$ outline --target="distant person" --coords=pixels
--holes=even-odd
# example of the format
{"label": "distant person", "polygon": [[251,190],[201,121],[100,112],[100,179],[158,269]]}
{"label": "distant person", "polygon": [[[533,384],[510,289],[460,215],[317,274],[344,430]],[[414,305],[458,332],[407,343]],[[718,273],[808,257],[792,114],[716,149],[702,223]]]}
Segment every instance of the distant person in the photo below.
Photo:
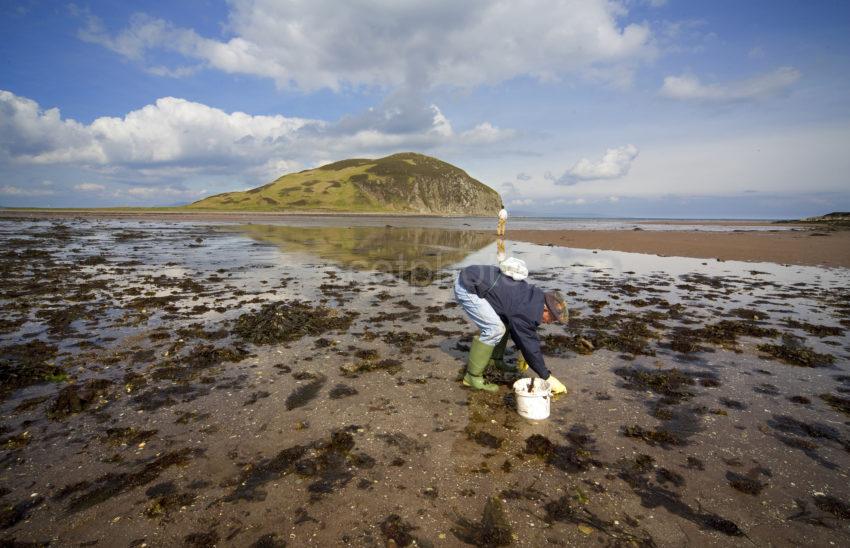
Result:
{"label": "distant person", "polygon": [[566,387],[547,370],[541,350],[537,329],[541,323],[565,323],[568,315],[566,302],[558,291],[545,292],[523,280],[512,279],[513,272],[504,272],[497,266],[473,265],[462,269],[458,276],[454,290],[457,301],[480,330],[480,334],[473,339],[463,384],[477,390],[498,391],[498,385],[485,382],[482,374],[493,357],[495,367],[507,371],[503,356],[509,337],[513,340],[530,367],[543,379],[549,382],[553,394],[566,393]]}
{"label": "distant person", "polygon": [[500,236],[504,236],[506,231],[506,223],[508,215],[503,203],[500,210],[498,214],[498,218],[497,235]]}

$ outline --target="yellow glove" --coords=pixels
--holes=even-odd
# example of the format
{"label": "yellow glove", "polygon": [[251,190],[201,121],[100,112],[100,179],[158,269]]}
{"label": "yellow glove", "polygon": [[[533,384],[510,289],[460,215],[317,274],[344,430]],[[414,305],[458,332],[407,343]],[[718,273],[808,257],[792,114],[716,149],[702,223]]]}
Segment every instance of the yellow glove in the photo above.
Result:
{"label": "yellow glove", "polygon": [[559,394],[566,394],[567,390],[565,386],[556,378],[550,374],[549,378],[545,380],[549,383],[552,395]]}
{"label": "yellow glove", "polygon": [[517,368],[517,372],[524,373],[529,367],[521,352],[520,352],[516,362]]}

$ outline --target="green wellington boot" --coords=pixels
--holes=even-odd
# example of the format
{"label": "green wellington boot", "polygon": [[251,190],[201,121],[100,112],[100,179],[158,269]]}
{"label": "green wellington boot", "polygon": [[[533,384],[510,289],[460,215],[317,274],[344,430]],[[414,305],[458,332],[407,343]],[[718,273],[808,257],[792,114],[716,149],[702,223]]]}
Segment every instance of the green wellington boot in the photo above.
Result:
{"label": "green wellington boot", "polygon": [[495,346],[485,344],[480,341],[478,337],[474,337],[469,353],[467,368],[463,381],[463,385],[479,390],[485,390],[491,392],[498,392],[498,385],[487,383],[484,379],[482,375],[487,366]]}
{"label": "green wellington boot", "polygon": [[502,339],[495,346],[489,364],[494,367],[503,372],[515,372],[516,368],[507,364],[504,360],[504,356],[507,344],[511,335],[507,331]]}

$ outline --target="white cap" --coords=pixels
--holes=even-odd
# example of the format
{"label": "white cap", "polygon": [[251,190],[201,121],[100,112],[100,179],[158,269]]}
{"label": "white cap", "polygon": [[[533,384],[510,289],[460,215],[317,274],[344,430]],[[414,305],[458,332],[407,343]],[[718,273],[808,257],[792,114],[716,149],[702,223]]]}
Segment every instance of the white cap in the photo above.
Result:
{"label": "white cap", "polygon": [[526,279],[528,276],[528,269],[524,260],[513,257],[511,257],[499,263],[500,271],[507,276],[515,280],[520,281]]}

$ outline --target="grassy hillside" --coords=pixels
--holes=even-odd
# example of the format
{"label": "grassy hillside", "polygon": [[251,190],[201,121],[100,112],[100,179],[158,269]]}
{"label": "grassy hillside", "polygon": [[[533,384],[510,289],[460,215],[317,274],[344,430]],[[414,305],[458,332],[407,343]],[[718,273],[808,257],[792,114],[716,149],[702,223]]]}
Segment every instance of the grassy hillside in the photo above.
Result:
{"label": "grassy hillside", "polygon": [[188,209],[222,211],[283,211],[403,213],[462,215],[493,215],[499,210],[500,198],[496,191],[471,177],[462,170],[438,159],[416,153],[402,153],[375,160],[365,159],[344,160],[313,169],[286,175],[268,184],[243,192],[230,192],[211,196],[189,205]]}

